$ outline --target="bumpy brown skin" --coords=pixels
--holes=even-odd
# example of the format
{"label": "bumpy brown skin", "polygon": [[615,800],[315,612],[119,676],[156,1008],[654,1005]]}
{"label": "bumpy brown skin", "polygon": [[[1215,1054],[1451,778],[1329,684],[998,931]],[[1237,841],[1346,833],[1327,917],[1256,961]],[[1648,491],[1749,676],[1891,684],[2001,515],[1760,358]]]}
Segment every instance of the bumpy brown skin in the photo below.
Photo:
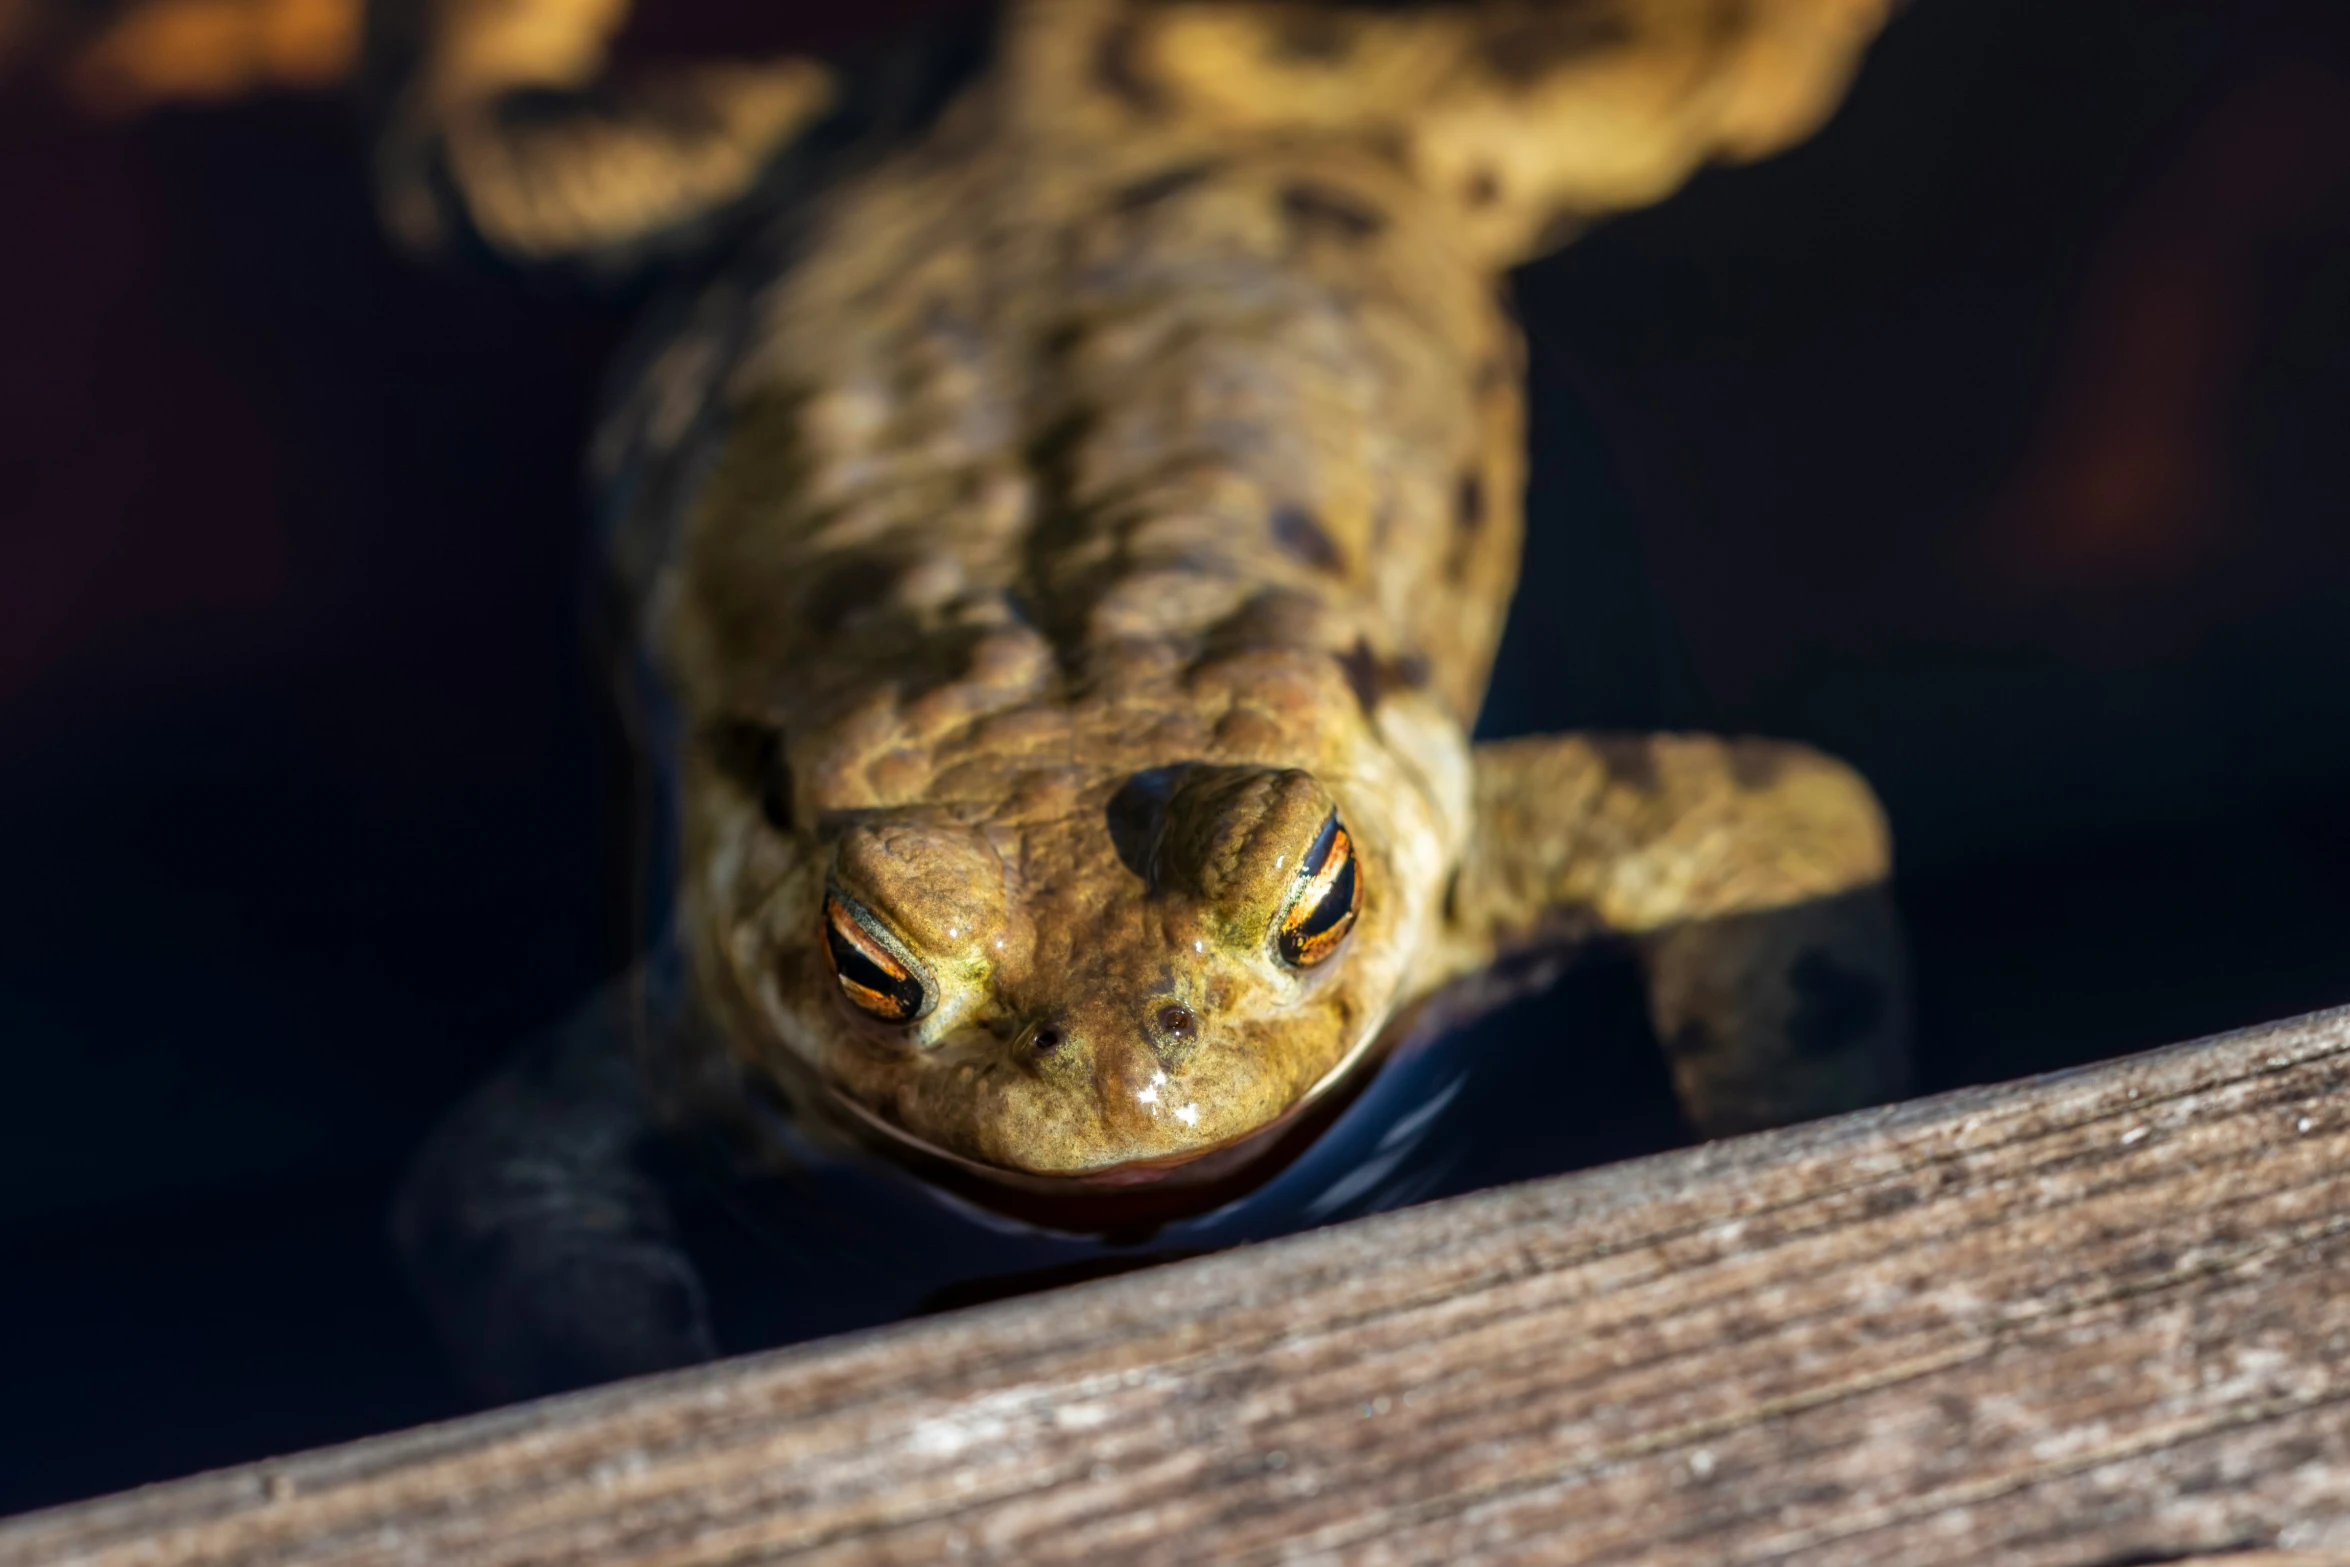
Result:
{"label": "bumpy brown skin", "polygon": [[[1375,1055],[1390,1023],[1513,949],[1606,932],[1645,938],[1686,1095],[1709,1125],[1829,1108],[1895,1086],[1898,1048],[1872,1036],[1774,1100],[1748,1046],[1709,1064],[1705,1033],[1751,1034],[1753,943],[1674,949],[1671,932],[1868,889],[1887,874],[1887,835],[1865,784],[1814,753],[1759,742],[1583,737],[1472,749],[1467,740],[1514,583],[1521,525],[1520,341],[1500,305],[1499,272],[1604,211],[1660,197],[1706,157],[1771,151],[1823,118],[1880,15],[1877,0],[1628,0],[1365,11],[1295,5],[1028,0],[1005,11],[991,64],[918,141],[830,186],[801,213],[793,263],[676,335],[606,439],[606,459],[663,468],[635,532],[678,540],[652,574],[656,650],[685,708],[683,930],[701,989],[733,1050],[793,1096],[981,1170],[1023,1179],[1135,1177],[1263,1133]],[[569,191],[572,233],[636,241],[670,208],[625,184],[602,210],[588,182],[467,180],[501,69],[454,70],[424,93],[475,230],[531,258],[561,248],[543,191]],[[1271,939],[1306,843],[1332,806],[1356,841],[1365,891],[1358,923],[1329,962],[1290,968]],[[921,968],[937,1005],[913,1027],[880,1026],[843,1000],[821,941],[827,888],[860,902]],[[584,75],[610,11],[542,0],[540,21],[574,26],[563,72]],[[779,108],[744,145],[764,156],[798,123]]]}

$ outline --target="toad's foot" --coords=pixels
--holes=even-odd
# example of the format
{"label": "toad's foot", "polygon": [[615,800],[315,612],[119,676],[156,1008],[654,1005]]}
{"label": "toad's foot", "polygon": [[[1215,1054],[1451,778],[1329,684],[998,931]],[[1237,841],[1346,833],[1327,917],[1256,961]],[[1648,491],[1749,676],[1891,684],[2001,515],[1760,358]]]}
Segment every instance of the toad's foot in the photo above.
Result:
{"label": "toad's foot", "polygon": [[1476,748],[1478,833],[1447,903],[1451,935],[1438,983],[1531,950],[1609,934],[1633,939],[1649,983],[1651,1012],[1687,1115],[1701,1134],[1720,1135],[1876,1103],[1904,1093],[1910,1073],[1905,951],[1886,888],[1890,842],[1879,806],[1857,773],[1804,747],[1780,743],[1671,736],[1570,736],[1492,743]]}
{"label": "toad's foot", "polygon": [[1910,1089],[1910,1036],[1905,948],[1888,891],[1876,886],[1773,910],[1686,923],[1652,934],[1639,942],[1655,1029],[1671,1064],[1676,1089],[1691,1123],[1704,1135],[1728,1135],[1897,1099]]}

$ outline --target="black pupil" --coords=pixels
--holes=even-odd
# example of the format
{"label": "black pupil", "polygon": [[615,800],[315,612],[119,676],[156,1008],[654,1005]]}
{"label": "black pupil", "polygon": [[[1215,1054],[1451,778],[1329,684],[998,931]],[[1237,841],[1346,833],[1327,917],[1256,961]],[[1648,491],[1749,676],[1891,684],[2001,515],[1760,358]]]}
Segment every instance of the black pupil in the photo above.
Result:
{"label": "black pupil", "polygon": [[1307,919],[1294,928],[1294,936],[1301,941],[1308,941],[1328,931],[1348,913],[1353,904],[1356,872],[1354,857],[1350,853],[1328,891]]}
{"label": "black pupil", "polygon": [[893,1004],[895,1015],[901,1018],[912,1018],[920,1012],[924,997],[922,985],[910,975],[901,978],[892,976],[873,962],[834,927],[828,926],[827,937],[836,970],[843,979],[880,995]]}
{"label": "black pupil", "polygon": [[[1346,915],[1353,905],[1356,874],[1356,863],[1350,847],[1343,865],[1325,894],[1305,920],[1291,928],[1290,935],[1294,940],[1305,942],[1328,931]],[[1339,824],[1335,812],[1326,823],[1306,858],[1300,874],[1310,879],[1321,872],[1338,838]]]}

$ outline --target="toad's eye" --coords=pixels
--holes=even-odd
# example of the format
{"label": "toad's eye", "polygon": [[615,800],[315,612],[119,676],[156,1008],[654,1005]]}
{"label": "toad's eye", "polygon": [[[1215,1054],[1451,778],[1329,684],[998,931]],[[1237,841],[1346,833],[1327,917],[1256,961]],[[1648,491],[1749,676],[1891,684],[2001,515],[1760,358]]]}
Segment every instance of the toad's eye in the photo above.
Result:
{"label": "toad's eye", "polygon": [[1352,840],[1333,812],[1303,861],[1299,874],[1301,889],[1280,922],[1277,945],[1283,958],[1295,967],[1311,967],[1331,957],[1354,924],[1362,899],[1362,877]]}
{"label": "toad's eye", "polygon": [[929,999],[921,979],[835,894],[825,898],[826,949],[842,993],[862,1011],[879,1020],[892,1023],[911,1023],[926,1011]]}

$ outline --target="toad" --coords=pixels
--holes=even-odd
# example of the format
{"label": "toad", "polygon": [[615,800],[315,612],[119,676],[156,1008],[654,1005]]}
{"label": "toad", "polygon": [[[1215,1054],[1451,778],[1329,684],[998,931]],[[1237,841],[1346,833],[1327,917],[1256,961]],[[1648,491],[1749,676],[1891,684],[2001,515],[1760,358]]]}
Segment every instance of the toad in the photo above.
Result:
{"label": "toad", "polygon": [[[1397,1060],[1596,939],[1630,945],[1690,1123],[1712,1135],[1881,1100],[1904,1083],[1903,1006],[1883,815],[1852,770],[1799,744],[1699,736],[1582,734],[1470,743],[1519,563],[1523,347],[1504,304],[1503,274],[1609,212],[1661,198],[1709,157],[1753,158],[1803,136],[1829,110],[1880,16],[1879,0],[1587,0],[1379,8],[1253,0],[1016,0],[887,61],[854,68],[799,58],[616,73],[610,0],[441,0],[416,29],[382,157],[386,218],[406,241],[615,279],[701,262],[627,362],[592,459],[658,821],[646,963],[455,1112],[417,1164],[397,1221],[406,1257],[443,1326],[487,1385],[514,1393],[692,1360],[713,1350],[705,1298],[643,1147],[707,1133],[742,1170],[860,1170],[896,1195],[931,1191],[963,1239],[917,1244],[910,1267],[1151,1233],[1249,1209]],[[838,1195],[800,1184],[787,1225]]]}

